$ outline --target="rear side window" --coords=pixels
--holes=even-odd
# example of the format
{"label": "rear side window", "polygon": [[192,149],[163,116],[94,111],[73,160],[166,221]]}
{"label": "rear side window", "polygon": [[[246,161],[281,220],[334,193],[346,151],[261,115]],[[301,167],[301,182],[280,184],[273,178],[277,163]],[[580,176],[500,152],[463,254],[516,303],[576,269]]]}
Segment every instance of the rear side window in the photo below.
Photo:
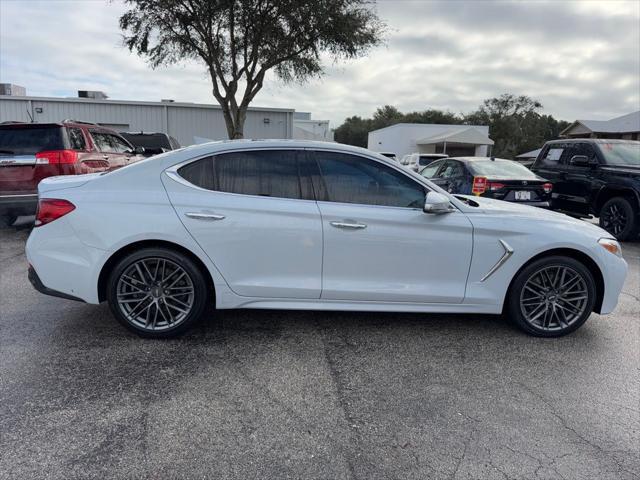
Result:
{"label": "rear side window", "polygon": [[65,148],[62,132],[62,127],[52,127],[34,128],[0,128],[0,155],[17,155],[34,154],[42,151],[53,150],[61,150]]}
{"label": "rear side window", "polygon": [[342,153],[317,151],[316,155],[326,190],[326,201],[382,206],[413,208],[422,208],[425,196],[425,189],[419,184],[413,181],[405,175],[386,165],[366,158]]}
{"label": "rear side window", "polygon": [[77,128],[68,128],[68,133],[70,145],[71,149],[76,150],[86,150],[86,142],[83,134],[81,130]]}
{"label": "rear side window", "polygon": [[565,149],[560,145],[551,145],[542,158],[542,164],[549,166],[553,166],[558,165],[563,154]]}
{"label": "rear side window", "polygon": [[462,176],[464,175],[464,170],[462,166],[459,162],[453,161],[447,161],[444,170],[437,176],[443,178],[450,178]]}
{"label": "rear side window", "polygon": [[191,163],[178,170],[179,175],[192,184],[208,190],[231,193],[260,196],[297,199],[313,199],[313,194],[310,177],[304,173],[308,163],[304,159],[304,153],[293,150],[255,151],[231,152],[205,158]]}

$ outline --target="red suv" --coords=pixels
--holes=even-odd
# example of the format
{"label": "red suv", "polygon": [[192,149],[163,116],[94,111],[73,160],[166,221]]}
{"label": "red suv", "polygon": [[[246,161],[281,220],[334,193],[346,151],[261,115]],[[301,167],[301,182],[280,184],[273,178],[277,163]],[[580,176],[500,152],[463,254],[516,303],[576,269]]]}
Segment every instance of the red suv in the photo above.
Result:
{"label": "red suv", "polygon": [[37,204],[37,185],[43,178],[59,175],[73,175],[99,172],[115,169],[141,159],[145,149],[134,147],[115,131],[95,124],[77,121],[67,120],[59,123],[37,123],[5,122],[0,125],[0,226],[12,224],[18,215],[30,215],[35,213]]}

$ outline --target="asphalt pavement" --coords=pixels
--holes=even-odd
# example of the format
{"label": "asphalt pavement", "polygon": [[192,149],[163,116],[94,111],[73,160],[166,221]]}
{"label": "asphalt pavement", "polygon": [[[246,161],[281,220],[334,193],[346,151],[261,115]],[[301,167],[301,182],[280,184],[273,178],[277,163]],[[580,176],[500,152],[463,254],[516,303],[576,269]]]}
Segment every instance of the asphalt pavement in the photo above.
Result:
{"label": "asphalt pavement", "polygon": [[24,246],[29,231],[26,226],[0,230],[0,479],[216,478],[259,479],[640,479],[640,243],[622,245],[631,269],[616,311],[610,316],[595,315],[576,333],[559,339],[535,339],[519,332],[498,316],[236,310],[220,312],[178,340],[143,340],[123,329],[111,316],[106,305],[95,306],[41,295],[28,284]]}

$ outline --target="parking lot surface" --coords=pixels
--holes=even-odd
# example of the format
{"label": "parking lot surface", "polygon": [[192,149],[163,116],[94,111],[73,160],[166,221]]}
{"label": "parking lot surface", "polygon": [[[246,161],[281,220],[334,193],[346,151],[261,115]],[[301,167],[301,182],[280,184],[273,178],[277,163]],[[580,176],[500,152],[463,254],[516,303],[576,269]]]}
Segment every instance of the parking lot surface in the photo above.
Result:
{"label": "parking lot surface", "polygon": [[484,316],[278,311],[222,311],[180,339],[165,341],[142,340],[125,330],[111,318],[107,305],[94,306],[41,295],[28,284],[24,246],[29,230],[24,226],[0,231],[0,479],[58,478],[162,478],[441,479],[640,479],[640,243],[627,243],[622,247],[631,270],[615,314],[601,317],[595,314],[578,332],[558,340],[527,337],[498,317]]}

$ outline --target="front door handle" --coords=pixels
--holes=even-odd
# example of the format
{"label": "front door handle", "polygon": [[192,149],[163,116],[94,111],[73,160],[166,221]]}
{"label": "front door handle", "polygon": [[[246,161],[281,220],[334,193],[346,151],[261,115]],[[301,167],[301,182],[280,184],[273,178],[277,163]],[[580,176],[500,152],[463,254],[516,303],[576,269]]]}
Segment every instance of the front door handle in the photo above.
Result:
{"label": "front door handle", "polygon": [[331,225],[337,228],[348,229],[363,229],[367,227],[367,225],[365,224],[357,223],[353,223],[348,221],[342,222],[332,221],[334,222],[330,222]]}
{"label": "front door handle", "polygon": [[205,213],[191,212],[189,212],[184,215],[190,218],[202,220],[221,220],[226,219],[224,215],[211,214]]}

